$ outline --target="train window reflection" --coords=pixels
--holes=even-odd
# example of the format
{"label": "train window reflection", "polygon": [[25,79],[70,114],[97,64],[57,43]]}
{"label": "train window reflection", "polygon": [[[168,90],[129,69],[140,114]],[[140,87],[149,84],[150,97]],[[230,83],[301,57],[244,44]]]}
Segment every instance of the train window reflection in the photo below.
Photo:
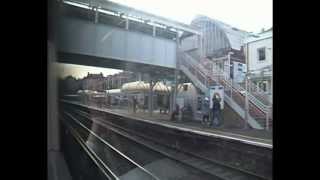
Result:
{"label": "train window reflection", "polygon": [[[206,8],[226,7],[223,1],[211,6],[194,1],[186,2],[185,7],[175,11],[183,4],[174,2],[169,8],[175,8],[171,11],[159,13],[163,2],[145,2],[144,6],[122,1],[99,1],[74,0],[58,2],[56,6],[56,42],[48,41],[49,82],[48,90],[50,94],[48,124],[50,130],[48,147],[51,161],[58,156],[65,162],[67,171],[73,179],[166,179],[202,180],[211,179],[272,179],[273,123],[273,54],[266,51],[272,50],[273,24],[268,22],[254,26],[244,20],[239,22],[225,21],[227,16],[234,16],[229,9],[218,20],[219,15],[207,13]],[[201,15],[197,15],[190,11],[195,4],[203,9]],[[194,15],[190,20],[180,19],[183,14],[187,17]],[[50,174],[54,173],[54,168],[49,168]],[[225,12],[216,10],[211,13]],[[260,32],[261,27],[268,27]],[[239,4],[242,9],[248,8]]]}

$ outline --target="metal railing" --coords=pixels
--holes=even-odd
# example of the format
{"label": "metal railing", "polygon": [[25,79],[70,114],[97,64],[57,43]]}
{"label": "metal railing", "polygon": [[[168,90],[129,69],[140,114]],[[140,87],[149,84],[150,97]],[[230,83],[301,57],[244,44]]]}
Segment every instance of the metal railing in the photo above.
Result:
{"label": "metal railing", "polygon": [[[249,79],[247,79],[247,87],[249,92],[248,93],[253,96],[264,104],[267,105],[272,105],[272,103],[269,98],[269,96],[265,94],[264,90],[255,84]],[[210,59],[212,60],[205,58],[205,60],[211,62],[214,66],[215,64],[215,69],[213,70],[221,72],[223,74],[225,74],[225,71],[214,63],[217,62],[226,61],[229,59],[227,58],[234,59],[238,59],[233,57],[232,58],[227,56],[222,57],[218,58]],[[237,84],[239,83],[233,83],[237,86],[238,85],[242,87],[243,89],[247,89],[246,88],[244,83]],[[227,78],[226,80],[228,80]]]}
{"label": "metal railing", "polygon": [[256,97],[251,93],[247,91],[247,90],[237,83],[235,83],[230,79],[226,78],[225,73],[222,69],[209,59],[204,58],[200,60],[196,60],[191,56],[184,52],[178,49],[178,61],[180,66],[184,66],[184,68],[188,69],[191,74],[200,82],[207,88],[213,83],[218,83],[224,86],[225,90],[225,94],[233,101],[239,105],[242,109],[246,111],[245,102],[245,95],[248,95],[249,106],[247,110],[251,117],[255,119],[263,119],[264,122],[259,123],[265,125],[265,129],[269,129],[270,125],[271,116],[271,106],[267,105],[262,102]]}
{"label": "metal railing", "polygon": [[[217,72],[221,74],[222,79],[219,79],[220,83],[221,81],[224,82],[226,84],[239,92],[241,92],[241,94],[248,93],[248,97],[251,102],[266,113],[268,112],[271,106],[268,105],[272,103],[263,103],[267,101],[267,97],[266,97],[259,94],[254,94],[251,92],[246,90],[246,88],[237,83],[235,83],[231,80],[233,79],[228,79],[225,75],[224,77],[225,72],[218,66],[214,63],[212,63],[213,71]],[[247,82],[249,83],[248,85],[249,89],[251,87],[255,84],[250,81]],[[206,62],[210,62],[211,61],[205,58]],[[264,101],[261,101],[260,97],[264,99]],[[258,89],[259,92],[263,91],[260,89]],[[223,58],[227,58],[229,57],[225,57]],[[258,95],[259,97],[255,96]],[[220,59],[222,59],[221,57]]]}
{"label": "metal railing", "polygon": [[[250,80],[248,80],[248,86],[250,94],[251,94],[261,101],[265,104],[268,105],[272,105],[272,101],[270,101],[269,97],[262,88],[261,88],[256,84],[254,83]],[[244,88],[245,88],[244,86],[246,85],[242,84],[239,84]]]}

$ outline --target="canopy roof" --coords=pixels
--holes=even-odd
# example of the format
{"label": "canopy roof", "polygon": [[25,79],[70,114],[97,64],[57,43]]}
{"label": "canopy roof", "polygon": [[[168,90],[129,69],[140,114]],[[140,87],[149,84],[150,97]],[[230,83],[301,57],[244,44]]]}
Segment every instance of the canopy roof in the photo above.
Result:
{"label": "canopy roof", "polygon": [[[150,87],[150,84],[142,81],[135,81],[137,82],[132,82],[124,84],[123,85],[121,89],[122,92],[138,92],[149,91]],[[154,91],[161,92],[169,92],[171,91],[171,87],[163,84],[162,82],[157,82],[153,89]]]}

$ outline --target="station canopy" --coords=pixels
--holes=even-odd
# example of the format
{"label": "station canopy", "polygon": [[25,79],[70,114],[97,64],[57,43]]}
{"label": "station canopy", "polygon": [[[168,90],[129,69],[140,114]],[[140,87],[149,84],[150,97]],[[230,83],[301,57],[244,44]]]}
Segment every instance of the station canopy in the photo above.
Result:
{"label": "station canopy", "polygon": [[[150,84],[142,81],[135,81],[137,82],[132,82],[124,84],[121,89],[122,92],[148,92],[150,89]],[[154,87],[153,90],[153,91],[161,93],[167,93],[171,91],[171,87],[166,85],[161,82],[157,82]]]}

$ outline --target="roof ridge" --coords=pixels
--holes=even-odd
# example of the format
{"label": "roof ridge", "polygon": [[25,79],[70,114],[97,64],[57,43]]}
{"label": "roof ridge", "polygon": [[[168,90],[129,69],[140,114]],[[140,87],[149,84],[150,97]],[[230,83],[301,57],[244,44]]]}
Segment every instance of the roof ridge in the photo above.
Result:
{"label": "roof ridge", "polygon": [[239,31],[245,33],[249,33],[248,31],[244,30],[241,29],[231,25],[222,21],[218,19],[214,18],[204,15],[198,14],[200,15],[196,15],[196,18],[195,16],[194,20],[200,18],[209,19],[207,20],[213,21],[220,24],[224,26],[226,26],[230,28],[235,31]]}

